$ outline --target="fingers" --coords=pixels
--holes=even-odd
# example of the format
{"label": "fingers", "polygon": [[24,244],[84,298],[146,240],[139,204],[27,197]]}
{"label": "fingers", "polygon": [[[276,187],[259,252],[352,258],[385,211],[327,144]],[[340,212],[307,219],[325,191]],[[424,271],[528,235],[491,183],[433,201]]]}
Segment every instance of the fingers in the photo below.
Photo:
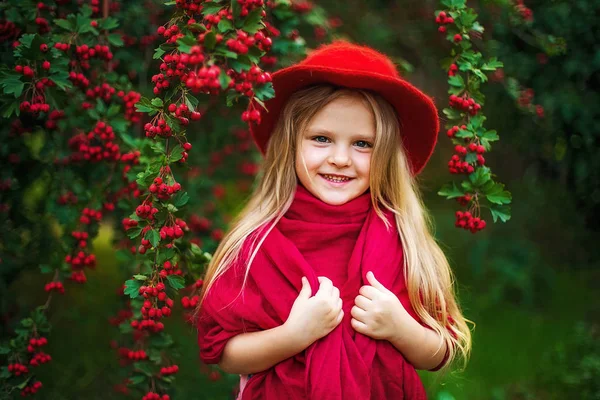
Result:
{"label": "fingers", "polygon": [[366,311],[362,309],[357,306],[353,306],[353,308],[351,310],[351,316],[355,319],[362,322],[365,321],[366,321],[367,313]]}
{"label": "fingers", "polygon": [[312,291],[310,284],[307,278],[306,277],[302,277],[302,287],[301,289],[298,297],[309,298],[311,297]]}
{"label": "fingers", "polygon": [[322,277],[318,277],[318,280],[320,284],[319,290],[317,291],[317,295],[325,296],[329,296],[333,294],[333,289],[334,287],[332,281],[326,277],[320,276]]}
{"label": "fingers", "polygon": [[360,333],[364,333],[367,332],[367,325],[362,322],[361,322],[354,318],[352,318],[351,321],[351,325],[354,330]]}
{"label": "fingers", "polygon": [[361,295],[358,295],[355,299],[355,305],[359,307],[364,310],[370,309],[369,308],[371,302],[372,301],[367,298]]}
{"label": "fingers", "polygon": [[372,300],[376,298],[379,292],[377,289],[372,286],[367,285],[360,287],[359,294],[370,300]]}

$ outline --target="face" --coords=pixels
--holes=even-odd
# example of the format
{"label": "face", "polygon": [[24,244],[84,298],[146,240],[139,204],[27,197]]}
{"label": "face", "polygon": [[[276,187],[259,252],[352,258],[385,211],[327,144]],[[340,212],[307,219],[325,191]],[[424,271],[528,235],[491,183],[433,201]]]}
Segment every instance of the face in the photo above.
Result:
{"label": "face", "polygon": [[301,135],[296,156],[295,169],[298,177],[303,186],[317,198],[330,205],[341,205],[363,194],[369,187],[370,165],[375,135],[375,127],[374,118],[367,106],[357,97],[343,96],[331,102],[317,113],[309,123],[306,129]]}

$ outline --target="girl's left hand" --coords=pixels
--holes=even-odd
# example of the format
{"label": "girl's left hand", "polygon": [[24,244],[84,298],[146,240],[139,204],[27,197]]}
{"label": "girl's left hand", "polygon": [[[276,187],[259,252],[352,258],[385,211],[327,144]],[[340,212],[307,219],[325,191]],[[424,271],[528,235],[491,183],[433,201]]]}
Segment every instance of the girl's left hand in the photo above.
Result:
{"label": "girl's left hand", "polygon": [[388,340],[398,335],[398,331],[402,325],[401,322],[403,314],[407,313],[397,296],[376,280],[375,275],[371,272],[367,272],[367,279],[370,284],[361,287],[359,294],[355,299],[355,304],[351,311],[351,325],[355,331],[375,339]]}

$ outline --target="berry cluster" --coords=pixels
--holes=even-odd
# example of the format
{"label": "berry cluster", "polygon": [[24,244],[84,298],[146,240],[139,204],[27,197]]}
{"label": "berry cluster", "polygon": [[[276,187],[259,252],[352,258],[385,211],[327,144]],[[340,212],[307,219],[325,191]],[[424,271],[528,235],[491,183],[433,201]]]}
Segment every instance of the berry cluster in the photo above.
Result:
{"label": "berry cluster", "polygon": [[468,193],[463,196],[458,197],[457,199],[458,203],[462,206],[466,206],[470,203],[472,199],[472,195]]}
{"label": "berry cluster", "polygon": [[458,70],[458,66],[454,63],[453,63],[449,66],[448,75],[449,76],[455,76]]}
{"label": "berry cluster", "polygon": [[187,76],[185,80],[185,85],[195,94],[201,93],[212,94],[218,94],[221,88],[219,78],[221,70],[218,66],[214,65],[208,67],[204,66],[197,71],[191,71]]}
{"label": "berry cluster", "polygon": [[185,126],[189,124],[189,119],[196,121],[201,118],[201,113],[197,111],[190,111],[186,103],[181,103],[178,107],[175,103],[171,103],[167,108],[170,113],[174,114],[177,119],[181,122],[181,124]]}
{"label": "berry cluster", "polygon": [[8,364],[8,371],[14,375],[15,376],[19,376],[23,374],[28,374],[29,370],[28,369],[25,365],[18,363]]}
{"label": "berry cluster", "polygon": [[92,220],[96,220],[94,221],[99,223],[102,218],[102,212],[98,210],[94,210],[87,207],[83,209],[82,214],[79,219],[80,223],[88,225],[92,223]]}
{"label": "berry cluster", "polygon": [[122,225],[124,230],[126,231],[137,226],[138,226],[138,221],[133,219],[127,218],[127,217],[122,220]]}
{"label": "berry cluster", "polygon": [[172,195],[177,193],[181,190],[181,186],[177,181],[172,185],[168,185],[164,183],[162,177],[158,177],[154,179],[154,181],[149,187],[149,191],[157,196],[157,198],[163,201],[169,200]]}
{"label": "berry cluster", "polygon": [[159,272],[159,276],[164,279],[165,278],[169,275],[179,275],[179,276],[183,275],[183,271],[179,268],[179,264],[177,262],[174,266],[170,261],[165,261],[163,265],[163,269]]}
{"label": "berry cluster", "polygon": [[185,35],[180,32],[178,25],[174,24],[166,29],[164,26],[160,26],[157,30],[157,34],[163,36],[166,40],[167,38],[166,43],[176,43],[176,41]]}
{"label": "berry cluster", "polygon": [[59,196],[57,200],[57,203],[61,205],[73,205],[77,204],[78,200],[74,193],[70,191],[68,191],[68,192]]}
{"label": "berry cluster", "polygon": [[153,392],[147,392],[142,399],[143,400],[170,400],[170,399],[169,395],[165,394],[161,396],[160,394]]}
{"label": "berry cluster", "polygon": [[460,130],[463,130],[467,128],[466,125],[461,125],[463,126],[454,126],[447,131],[447,136],[450,138],[455,138],[456,133]]}
{"label": "berry cluster", "polygon": [[149,123],[145,123],[144,128],[146,137],[153,138],[157,135],[161,137],[167,138],[172,136],[172,131],[170,126],[166,122],[163,118],[159,118],[155,120],[157,124]]}
{"label": "berry cluster", "polygon": [[57,121],[58,121],[66,116],[65,115],[64,111],[60,110],[54,110],[49,113],[48,119],[45,123],[45,127],[49,130],[53,130],[57,128]]}
{"label": "berry cluster", "polygon": [[77,231],[73,231],[71,235],[74,239],[78,240],[78,246],[82,248],[86,247],[87,243],[87,239],[89,238],[89,234],[85,231],[81,232]]}
{"label": "berry cluster", "polygon": [[[167,317],[171,315],[171,308],[173,305],[173,300],[166,297],[166,293],[162,291],[158,293],[157,300],[163,302],[163,307],[154,307],[153,303],[149,300],[145,300],[141,309],[141,312],[144,318],[149,319],[160,320],[163,316]],[[157,287],[162,284],[163,291],[164,289],[164,284],[158,282]]]}
{"label": "berry cluster", "polygon": [[89,86],[90,82],[85,76],[82,72],[78,73],[72,70],[69,74],[69,79],[74,84],[72,85],[78,86],[82,88],[86,88]]}
{"label": "berry cluster", "polygon": [[33,78],[35,73],[33,69],[29,66],[16,65],[15,68],[15,72],[22,74],[25,78]]}
{"label": "berry cluster", "polygon": [[230,9],[228,8],[223,8],[215,15],[208,14],[204,16],[205,25],[207,29],[207,31],[211,30],[211,27],[218,24],[224,18],[231,21],[233,20],[233,15]]}
{"label": "berry cluster", "polygon": [[32,338],[30,339],[28,344],[27,351],[31,353],[36,351],[36,348],[38,348],[47,344],[48,340],[44,337],[41,337],[37,338]]}
{"label": "berry cluster", "polygon": [[176,364],[170,366],[164,367],[162,367],[160,371],[160,375],[164,376],[176,374],[177,373],[179,369],[178,365],[174,365]]}
{"label": "berry cluster", "polygon": [[261,120],[261,115],[260,111],[256,109],[251,109],[253,110],[248,110],[243,112],[241,117],[242,121],[247,122],[247,123],[254,122],[258,124],[260,124]]}
{"label": "berry cluster", "polygon": [[454,23],[454,19],[446,14],[446,12],[442,11],[436,16],[435,21],[439,25],[438,30],[438,31],[442,33],[445,33],[447,29],[445,25]]}
{"label": "berry cluster", "polygon": [[181,301],[182,305],[185,309],[193,309],[197,306],[199,299],[199,297],[200,296],[196,295],[191,297],[186,296],[182,297]]}
{"label": "berry cluster", "polygon": [[104,83],[93,88],[87,89],[86,94],[87,97],[92,99],[99,98],[103,99],[106,103],[110,102],[111,98],[116,92],[115,88],[114,88],[107,83]]}
{"label": "berry cluster", "polygon": [[36,381],[29,384],[21,391],[21,396],[25,397],[26,396],[35,394],[42,386],[42,384],[40,381]]}
{"label": "berry cluster", "polygon": [[476,115],[479,110],[481,109],[481,105],[475,102],[475,100],[465,95],[460,97],[452,94],[449,98],[450,107],[458,109],[464,111],[469,112],[470,115]]}
{"label": "berry cluster", "polygon": [[251,67],[249,71],[247,72],[236,73],[233,69],[227,70],[227,75],[233,78],[229,86],[233,88],[239,93],[241,93],[248,97],[252,97],[253,93],[252,88],[254,83],[261,85],[272,81],[271,73],[262,71],[257,65]]}
{"label": "berry cluster", "polygon": [[136,111],[135,104],[139,101],[141,97],[140,93],[134,91],[130,91],[126,93],[123,91],[118,91],[117,96],[123,100],[125,106],[124,115],[125,113],[125,118],[133,123],[139,122],[141,118],[142,114]]}
{"label": "berry cluster", "polygon": [[144,360],[148,358],[147,353],[143,350],[129,350],[124,353],[124,354],[127,359],[136,361],[140,360]]}
{"label": "berry cluster", "polygon": [[95,268],[96,264],[96,259],[94,254],[86,255],[84,251],[79,251],[75,256],[67,255],[65,257],[65,262],[71,265],[72,270],[80,270],[86,267]]}
{"label": "berry cluster", "polygon": [[180,238],[184,235],[184,231],[187,227],[187,225],[184,221],[180,219],[176,219],[175,224],[170,226],[165,225],[160,229],[159,233],[162,240],[167,240],[171,241]]}
{"label": "berry cluster", "polygon": [[524,0],[516,0],[516,3],[515,8],[517,11],[525,21],[529,22],[533,21],[533,13],[531,9],[526,6],[525,7]]}
{"label": "berry cluster", "polygon": [[152,202],[144,202],[136,208],[136,214],[139,218],[143,219],[154,220],[154,215],[158,212],[157,208],[153,207]]}
{"label": "berry cluster", "polygon": [[473,234],[484,229],[487,223],[482,219],[478,217],[473,217],[469,211],[463,212],[458,210],[455,215],[456,219],[455,226],[466,230],[470,230]]}
{"label": "berry cluster", "polygon": [[51,359],[52,359],[50,355],[40,351],[40,352],[35,353],[31,360],[30,361],[30,365],[33,366],[37,366],[51,361]]}
{"label": "berry cluster", "polygon": [[471,174],[474,170],[474,166],[465,160],[464,159],[467,155],[468,152],[475,153],[477,154],[476,159],[478,165],[482,166],[485,164],[485,160],[482,154],[485,152],[484,146],[473,143],[469,143],[467,147],[460,145],[455,145],[455,152],[458,154],[454,154],[448,164],[449,169],[450,173],[455,174]]}
{"label": "berry cluster", "polygon": [[44,288],[46,292],[55,291],[60,292],[58,293],[64,294],[65,290],[62,282],[53,281],[46,284]]}

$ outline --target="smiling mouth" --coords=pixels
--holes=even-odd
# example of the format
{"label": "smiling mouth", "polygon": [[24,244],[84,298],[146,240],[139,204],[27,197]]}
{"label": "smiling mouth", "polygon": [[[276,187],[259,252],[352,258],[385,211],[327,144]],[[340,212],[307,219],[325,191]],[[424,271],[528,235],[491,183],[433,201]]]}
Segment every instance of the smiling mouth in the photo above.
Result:
{"label": "smiling mouth", "polygon": [[346,182],[352,179],[354,179],[353,178],[337,176],[333,175],[323,174],[319,174],[327,180],[333,182],[339,183],[344,182]]}

